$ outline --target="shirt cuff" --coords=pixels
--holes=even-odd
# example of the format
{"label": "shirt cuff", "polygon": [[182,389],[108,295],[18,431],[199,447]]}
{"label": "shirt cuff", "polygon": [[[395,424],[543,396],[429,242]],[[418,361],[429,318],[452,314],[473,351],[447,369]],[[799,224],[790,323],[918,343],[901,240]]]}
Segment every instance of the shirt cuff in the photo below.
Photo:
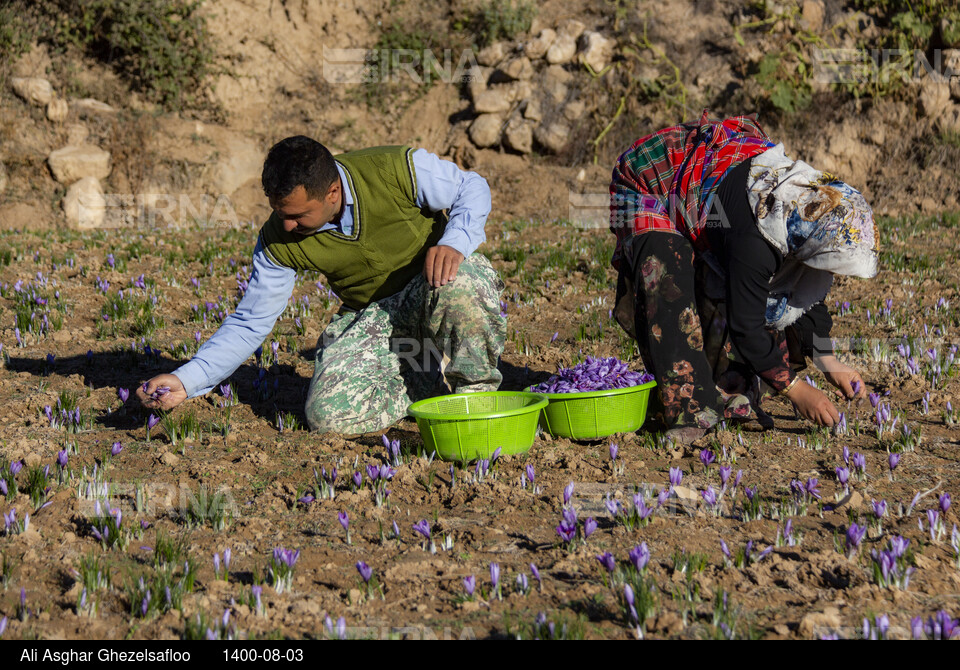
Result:
{"label": "shirt cuff", "polygon": [[462,254],[466,259],[477,247],[471,244],[469,237],[464,231],[457,229],[452,229],[448,227],[437,243],[439,245],[449,246]]}
{"label": "shirt cuff", "polygon": [[212,390],[213,386],[209,386],[204,389],[201,385],[207,376],[198,363],[192,360],[186,363],[172,372],[174,376],[178,377],[183,385],[188,397],[191,398],[203,395]]}

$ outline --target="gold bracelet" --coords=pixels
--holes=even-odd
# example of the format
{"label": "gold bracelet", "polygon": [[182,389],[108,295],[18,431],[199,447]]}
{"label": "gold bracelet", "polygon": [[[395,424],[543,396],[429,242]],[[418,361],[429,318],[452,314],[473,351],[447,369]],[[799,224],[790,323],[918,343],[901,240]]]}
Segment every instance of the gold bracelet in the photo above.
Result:
{"label": "gold bracelet", "polygon": [[796,375],[792,381],[783,389],[779,393],[780,395],[787,396],[792,389],[800,380],[799,375]]}

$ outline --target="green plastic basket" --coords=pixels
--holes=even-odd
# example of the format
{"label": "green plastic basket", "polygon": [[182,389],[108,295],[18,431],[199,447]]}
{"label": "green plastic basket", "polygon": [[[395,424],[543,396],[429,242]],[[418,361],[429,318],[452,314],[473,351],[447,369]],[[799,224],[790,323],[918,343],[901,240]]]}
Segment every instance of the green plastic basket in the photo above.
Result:
{"label": "green plastic basket", "polygon": [[657,382],[651,381],[646,383],[628,388],[577,393],[544,394],[549,400],[549,404],[543,411],[544,428],[553,436],[579,440],[595,440],[617,433],[634,432],[644,424],[650,394]]}
{"label": "green plastic basket", "polygon": [[448,395],[415,402],[409,408],[409,413],[415,417],[427,451],[435,450],[440,459],[463,462],[481,458],[489,458],[498,447],[503,455],[520,454],[530,449],[534,440],[541,410],[549,404],[545,395],[523,392],[479,392]]}

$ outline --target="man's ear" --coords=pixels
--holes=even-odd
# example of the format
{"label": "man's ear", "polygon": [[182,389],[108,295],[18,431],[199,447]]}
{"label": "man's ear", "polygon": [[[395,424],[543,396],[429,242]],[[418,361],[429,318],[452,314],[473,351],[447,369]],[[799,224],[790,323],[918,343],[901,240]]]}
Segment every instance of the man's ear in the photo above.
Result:
{"label": "man's ear", "polygon": [[339,178],[332,183],[327,192],[325,198],[328,201],[332,203],[338,200],[340,196],[341,188],[341,184]]}

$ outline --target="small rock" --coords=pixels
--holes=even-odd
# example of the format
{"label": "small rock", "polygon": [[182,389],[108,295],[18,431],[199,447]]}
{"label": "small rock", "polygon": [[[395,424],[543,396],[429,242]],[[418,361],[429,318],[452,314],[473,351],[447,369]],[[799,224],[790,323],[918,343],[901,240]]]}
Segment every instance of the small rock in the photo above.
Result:
{"label": "small rock", "polygon": [[63,207],[68,223],[73,227],[81,229],[93,229],[101,227],[104,223],[106,211],[106,201],[99,180],[94,177],[84,177],[71,185],[68,189],[63,202]]}
{"label": "small rock", "polygon": [[59,182],[65,184],[70,184],[85,177],[94,177],[98,179],[104,179],[109,175],[111,170],[109,153],[93,145],[87,144],[68,146],[52,152],[48,158],[48,163],[55,179]]}
{"label": "small rock", "polygon": [[62,123],[66,120],[69,110],[67,102],[61,98],[53,98],[48,102],[46,109],[46,116],[51,122],[58,123]]}
{"label": "small rock", "polygon": [[585,25],[581,22],[575,19],[569,19],[560,24],[557,30],[558,37],[563,36],[571,37],[576,41],[581,36],[585,29]]}
{"label": "small rock", "polygon": [[475,103],[480,95],[487,90],[487,85],[490,73],[492,68],[480,66],[470,67],[466,75],[467,79],[467,89],[471,102]]}
{"label": "small rock", "polygon": [[496,145],[499,141],[500,132],[503,121],[502,117],[498,114],[482,114],[473,121],[468,132],[471,140],[475,145],[482,148]]}
{"label": "small rock", "polygon": [[24,464],[28,467],[34,467],[39,466],[41,462],[41,458],[39,454],[33,453],[29,453],[23,458]]}
{"label": "small rock", "polygon": [[84,98],[74,101],[72,104],[73,106],[81,116],[87,116],[93,114],[114,114],[116,110],[111,106],[93,98]]}
{"label": "small rock", "polygon": [[548,125],[539,125],[535,132],[535,138],[539,144],[552,153],[559,153],[566,145],[569,140],[570,132],[570,128],[561,122],[555,122]]}
{"label": "small rock", "polygon": [[480,94],[474,102],[474,108],[477,113],[482,114],[498,113],[508,111],[511,106],[511,102],[505,90],[500,87],[489,89]]}
{"label": "small rock", "polygon": [[179,461],[179,457],[175,454],[171,452],[165,452],[161,454],[159,460],[164,465],[171,466],[175,466]]}
{"label": "small rock", "polygon": [[523,154],[531,153],[533,146],[533,124],[520,118],[514,118],[507,126],[504,132],[503,138],[505,147],[512,151]]}
{"label": "small rock", "polygon": [[541,77],[540,88],[545,95],[554,102],[559,104],[565,100],[569,90],[567,85],[572,78],[572,75],[558,65],[551,65],[545,69]]}
{"label": "small rock", "polygon": [[946,114],[946,113],[952,106],[950,99],[950,88],[946,82],[938,82],[928,77],[923,83],[920,88],[919,97],[920,107],[923,114],[931,120],[935,120]]}
{"label": "small rock", "polygon": [[842,624],[838,610],[833,607],[826,607],[822,613],[809,613],[802,618],[799,625],[799,632],[803,637],[808,638],[814,637],[819,638],[823,636],[834,632],[838,632]]}
{"label": "small rock", "polygon": [[539,59],[544,57],[548,50],[555,40],[557,35],[555,31],[547,27],[539,33],[537,37],[531,40],[525,45],[524,52],[529,59]]}
{"label": "small rock", "polygon": [[521,56],[503,63],[498,69],[500,73],[512,80],[523,80],[530,79],[534,73],[534,68],[529,58],[525,56]]}
{"label": "small rock", "polygon": [[584,102],[580,100],[574,100],[564,107],[563,112],[563,116],[570,121],[575,121],[581,117],[585,110],[586,106]]}
{"label": "small rock", "polygon": [[808,29],[815,32],[822,28],[825,16],[825,6],[823,0],[804,0],[802,7],[801,20],[802,24]]}
{"label": "small rock", "polygon": [[74,123],[67,126],[67,146],[74,146],[82,144],[89,138],[89,130],[86,125],[79,123]]}
{"label": "small rock", "polygon": [[577,51],[576,38],[566,35],[560,34],[547,51],[546,56],[547,62],[551,64],[565,64],[572,61]]}
{"label": "small rock", "polygon": [[460,606],[461,610],[465,613],[470,613],[478,611],[481,605],[476,601],[463,601]]}
{"label": "small rock", "polygon": [[498,64],[503,59],[506,54],[506,48],[503,42],[497,42],[481,50],[477,55],[477,62],[481,65],[493,66]]}
{"label": "small rock", "polygon": [[601,72],[609,63],[612,57],[614,44],[613,40],[608,39],[598,32],[592,31],[588,31],[583,33],[580,39],[581,51],[580,49],[579,61],[597,73]]}
{"label": "small rock", "polygon": [[33,77],[25,78],[12,78],[11,81],[12,88],[17,95],[27,102],[37,106],[43,106],[48,104],[53,97],[53,88],[49,81],[45,79]]}
{"label": "small rock", "polygon": [[542,111],[540,103],[537,98],[534,97],[527,100],[523,110],[523,114],[524,118],[537,122],[542,121]]}
{"label": "small rock", "polygon": [[350,603],[355,604],[360,603],[362,598],[362,594],[360,590],[355,588],[348,591],[348,598]]}
{"label": "small rock", "polygon": [[942,52],[944,72],[944,76],[948,76],[948,69],[950,78],[949,83],[950,92],[953,99],[960,101],[960,49],[946,49]]}

